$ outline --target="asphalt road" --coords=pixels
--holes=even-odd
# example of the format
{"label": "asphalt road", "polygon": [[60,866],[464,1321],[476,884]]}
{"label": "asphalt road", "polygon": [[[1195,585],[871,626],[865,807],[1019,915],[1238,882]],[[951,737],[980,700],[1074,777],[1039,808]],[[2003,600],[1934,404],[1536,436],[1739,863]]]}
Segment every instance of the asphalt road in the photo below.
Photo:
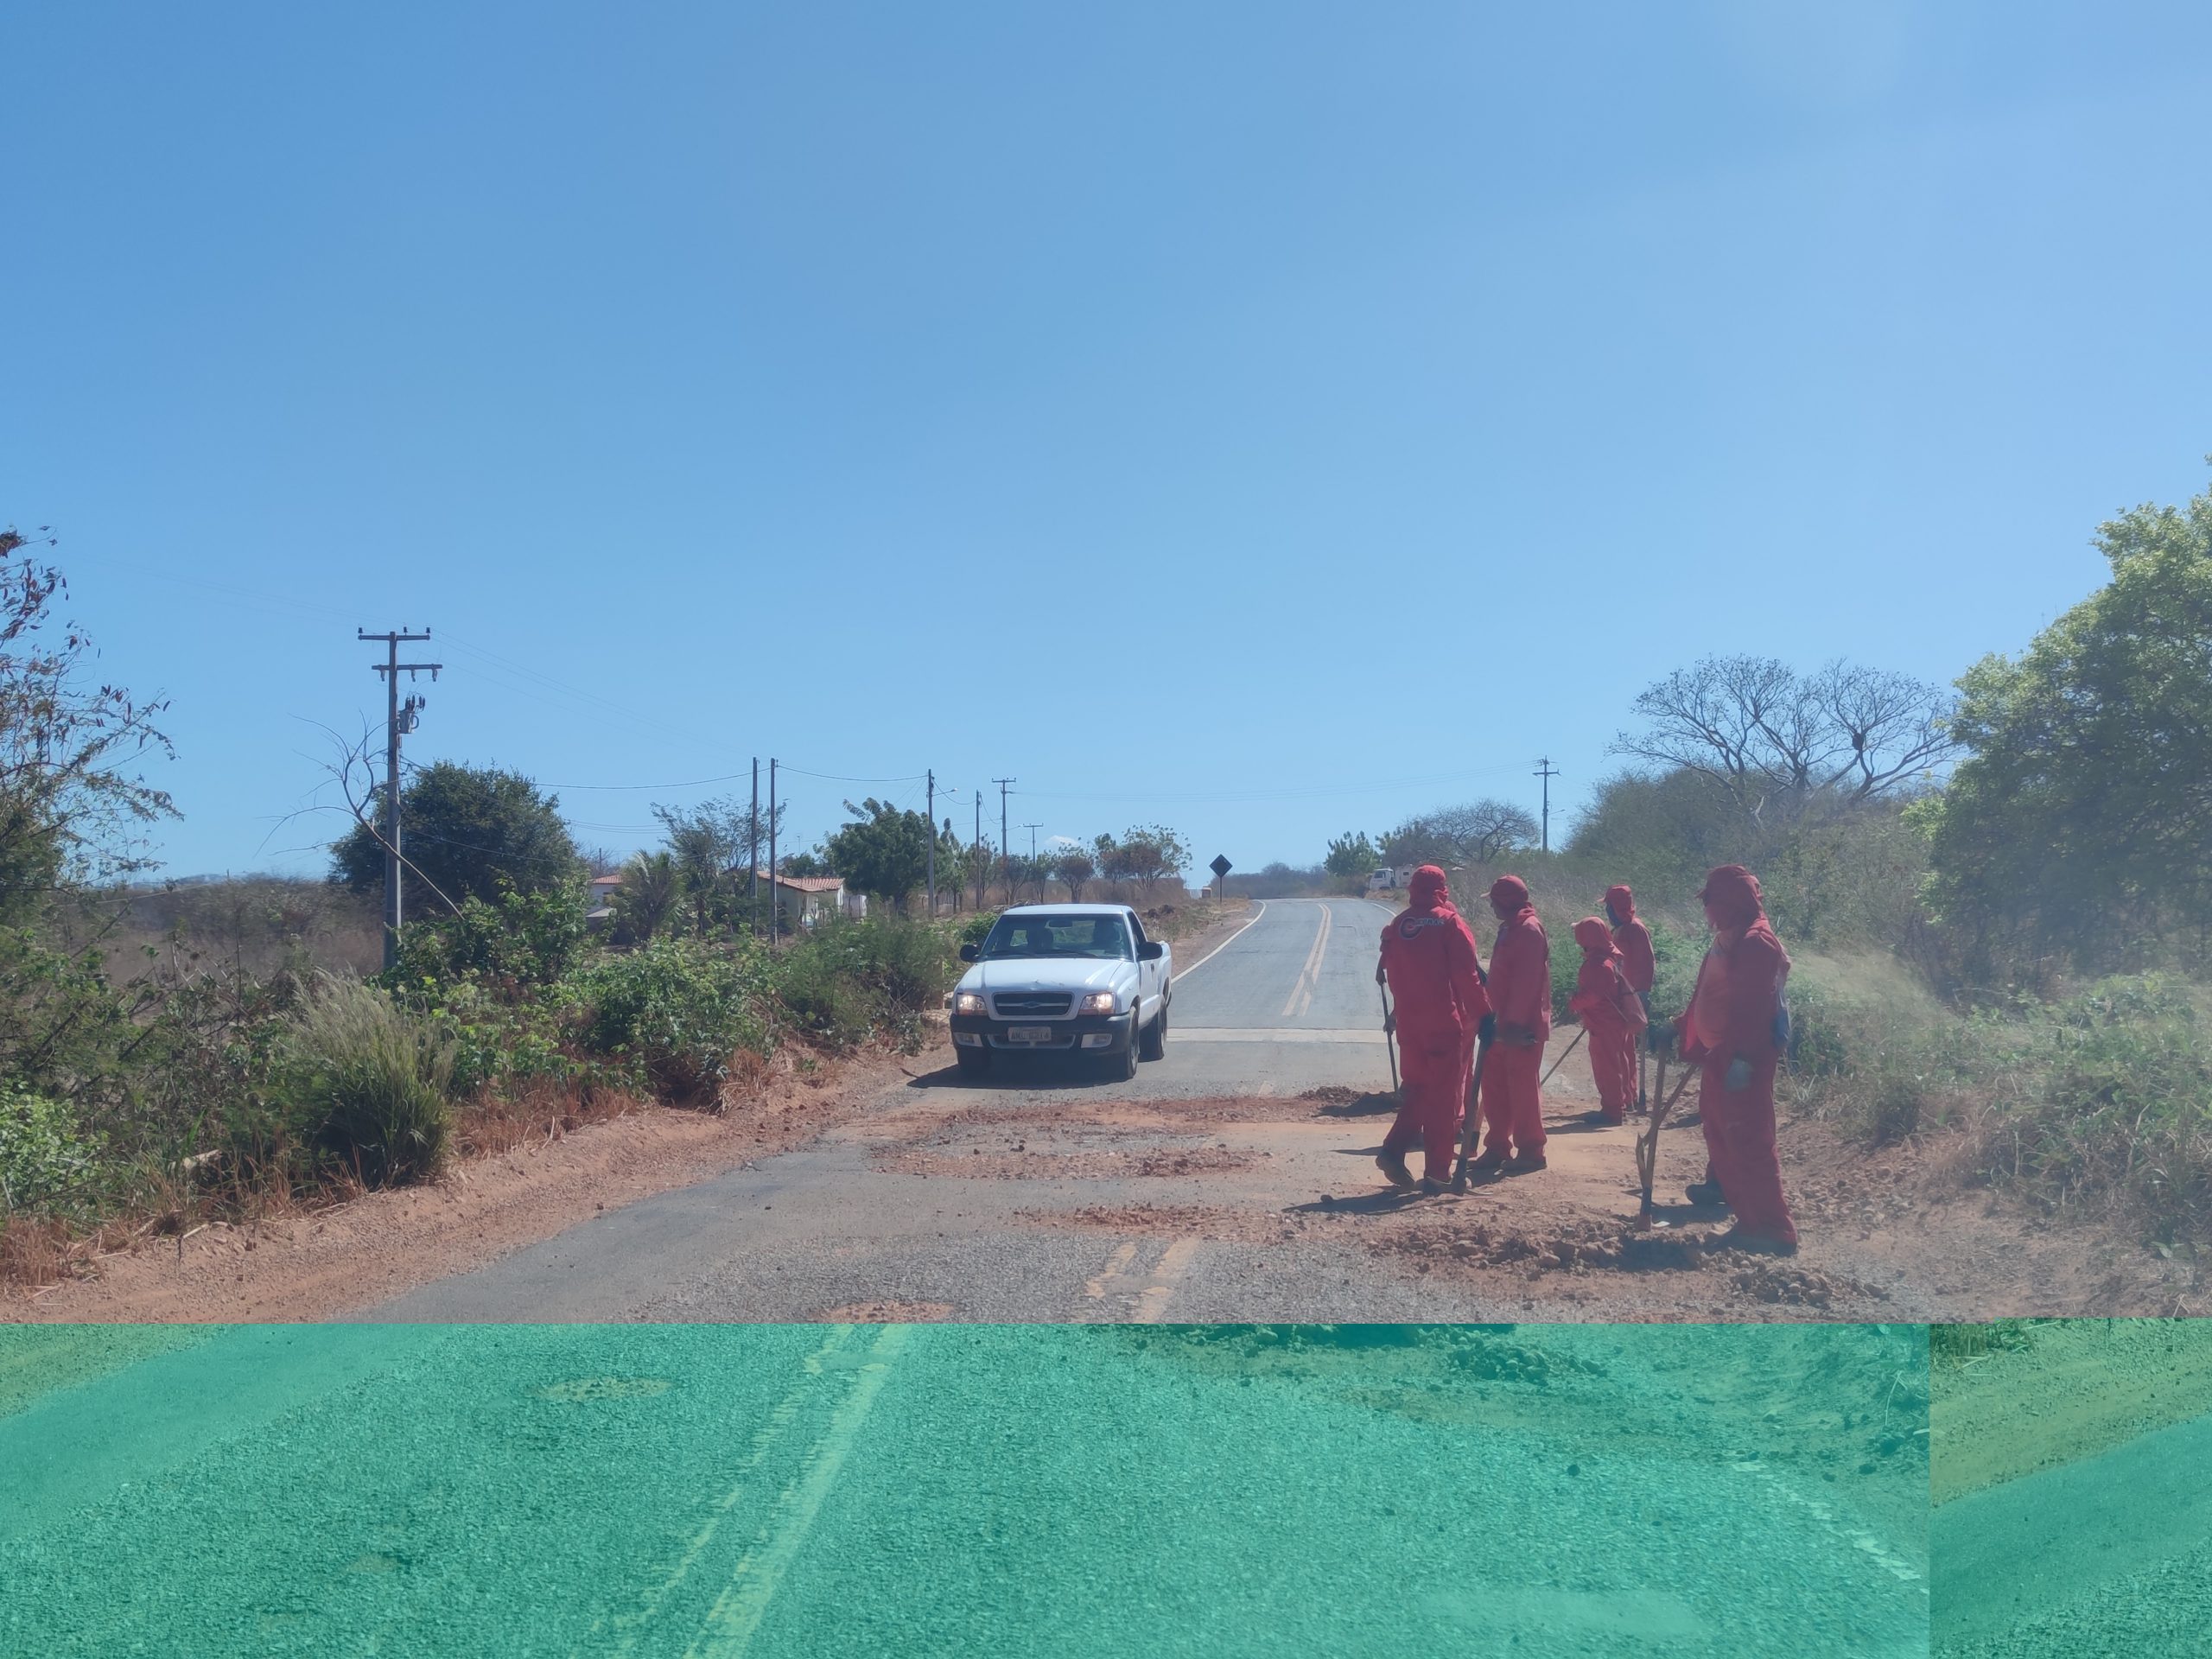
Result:
{"label": "asphalt road", "polygon": [[1969,1494],[1935,1510],[1929,1547],[1936,1605],[1936,1652],[1958,1659],[2147,1659],[2151,1656],[2202,1655],[2212,1645],[2212,1416],[2156,1430],[2101,1455]]}
{"label": "asphalt road", "polygon": [[[1371,1192],[1382,1119],[1326,1119],[1288,1098],[1319,1087],[1382,1091],[1390,1087],[1374,970],[1385,908],[1363,899],[1268,901],[1242,931],[1176,974],[1166,1055],[1123,1084],[1051,1057],[1014,1057],[981,1081],[963,1078],[943,1052],[855,1124],[810,1147],[615,1210],[475,1272],[424,1286],[370,1315],[396,1320],[790,1320],[886,1303],[973,1320],[1478,1320],[1522,1317],[1355,1247],[1318,1240],[1294,1249],[1094,1219],[1120,1206],[1204,1209],[1241,1197],[1268,1212],[1328,1191]],[[1181,1104],[1225,1096],[1285,1098],[1284,1123],[1224,1126]],[[964,1173],[963,1159],[1026,1157],[1020,1179]],[[1114,1102],[1160,1107],[1148,1122],[1114,1116]],[[1128,1160],[1149,1157],[1168,1173],[1122,1173]],[[1178,1169],[1211,1157],[1241,1167]]]}
{"label": "asphalt road", "polygon": [[[1706,1343],[1726,1363],[1769,1332],[1649,1328],[1550,1336],[1524,1326],[1516,1343],[1578,1342],[1601,1361],[1580,1389],[1595,1432],[1562,1440],[1544,1426],[1558,1387],[1502,1383],[1464,1368],[1477,1333],[1426,1332],[1446,1369],[1408,1371],[1407,1352],[1344,1355],[1328,1375],[1245,1356],[1205,1363],[1193,1338],[1084,1327],[840,1325],[243,1327],[43,1395],[0,1424],[0,1651],[41,1656],[518,1655],[1905,1655],[1927,1651],[1924,1536],[1883,1536],[1840,1487],[1742,1458],[1724,1425],[1681,1413],[1662,1440],[1622,1441],[1605,1423],[1655,1384],[1643,1368],[1660,1342]],[[1780,1371],[1777,1406],[1815,1415],[1852,1407],[1832,1384]],[[1504,1389],[1527,1402],[1529,1427],[1453,1420]]]}

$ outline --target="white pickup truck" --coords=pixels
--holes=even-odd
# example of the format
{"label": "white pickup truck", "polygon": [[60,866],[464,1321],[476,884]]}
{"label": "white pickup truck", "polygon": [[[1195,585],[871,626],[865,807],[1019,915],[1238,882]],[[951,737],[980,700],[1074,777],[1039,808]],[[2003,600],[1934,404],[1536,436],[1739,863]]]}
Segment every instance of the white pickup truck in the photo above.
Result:
{"label": "white pickup truck", "polygon": [[1053,904],[1015,906],[1002,912],[982,944],[962,946],[961,956],[971,964],[950,998],[951,1037],[959,1069],[970,1075],[988,1071],[995,1052],[1096,1052],[1107,1059],[1116,1077],[1134,1077],[1139,1058],[1157,1059],[1164,1053],[1172,993],[1173,957],[1166,943],[1147,939],[1135,912],[1125,906]]}

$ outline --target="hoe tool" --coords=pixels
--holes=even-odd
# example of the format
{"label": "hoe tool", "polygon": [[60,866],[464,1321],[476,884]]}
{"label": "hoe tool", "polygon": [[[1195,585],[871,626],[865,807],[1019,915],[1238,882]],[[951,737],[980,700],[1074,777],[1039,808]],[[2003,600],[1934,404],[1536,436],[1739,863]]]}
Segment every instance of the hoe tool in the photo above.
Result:
{"label": "hoe tool", "polygon": [[1580,1042],[1586,1031],[1586,1027],[1578,1027],[1575,1036],[1544,1073],[1540,1080],[1539,1088],[1548,1082]]}
{"label": "hoe tool", "polygon": [[1638,1230],[1648,1230],[1653,1225],[1653,1199],[1657,1139],[1664,1121],[1699,1072],[1695,1067],[1688,1067],[1670,1096],[1667,1090],[1668,1052],[1662,1047],[1658,1053],[1656,1085],[1650,1096],[1651,1107],[1649,1124],[1639,1131],[1636,1143],[1636,1161],[1641,1188],[1641,1204],[1636,1226]]}
{"label": "hoe tool", "polygon": [[1383,1027],[1389,1055],[1393,1095],[1397,1094],[1401,1087],[1395,1049],[1395,1017],[1390,1007],[1389,995],[1382,969],[1378,963],[1376,981],[1383,1010]]}
{"label": "hoe tool", "polygon": [[1452,1181],[1452,1191],[1464,1193],[1468,1188],[1470,1166],[1480,1134],[1478,1105],[1480,1084],[1491,1039],[1478,1037],[1465,1106],[1461,1139]]}

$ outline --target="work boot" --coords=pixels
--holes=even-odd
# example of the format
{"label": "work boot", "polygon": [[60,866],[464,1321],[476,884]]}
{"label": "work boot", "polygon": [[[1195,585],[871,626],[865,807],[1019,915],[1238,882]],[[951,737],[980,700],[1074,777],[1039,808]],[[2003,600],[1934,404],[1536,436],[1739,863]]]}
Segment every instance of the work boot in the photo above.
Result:
{"label": "work boot", "polygon": [[1543,1171],[1548,1166],[1546,1156],[1541,1152],[1531,1153],[1524,1152],[1513,1157],[1503,1165],[1503,1173],[1509,1175],[1516,1175]]}
{"label": "work boot", "polygon": [[1471,1173],[1481,1174],[1493,1174],[1503,1171],[1508,1161],[1505,1153],[1495,1150],[1485,1150],[1472,1160],[1469,1166]]}
{"label": "work boot", "polygon": [[1433,1197],[1443,1195],[1452,1190],[1450,1181],[1424,1176],[1420,1183],[1420,1191],[1425,1196]]}
{"label": "work boot", "polygon": [[1799,1246],[1793,1241],[1749,1233],[1738,1224],[1719,1234],[1708,1236],[1703,1243],[1707,1249],[1741,1250],[1751,1253],[1779,1256],[1794,1256]]}
{"label": "work boot", "polygon": [[1386,1150],[1376,1157],[1375,1164],[1393,1186],[1401,1190],[1409,1190],[1415,1186],[1416,1181],[1402,1154]]}
{"label": "work boot", "polygon": [[1686,1198],[1693,1206],[1729,1208],[1720,1184],[1717,1181],[1699,1181],[1688,1184],[1685,1190]]}

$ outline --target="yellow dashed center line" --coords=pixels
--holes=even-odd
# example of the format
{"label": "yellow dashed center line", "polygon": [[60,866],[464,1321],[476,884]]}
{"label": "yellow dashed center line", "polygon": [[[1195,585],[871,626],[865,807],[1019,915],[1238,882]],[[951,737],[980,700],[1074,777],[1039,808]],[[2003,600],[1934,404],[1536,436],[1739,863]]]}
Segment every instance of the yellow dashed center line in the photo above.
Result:
{"label": "yellow dashed center line", "polygon": [[[647,1592],[638,1611],[614,1618],[613,1625],[623,1633],[613,1651],[620,1656],[631,1655],[667,1599],[682,1584],[709,1547],[727,1515],[751,1489],[753,1477],[818,1385],[824,1362],[845,1344],[856,1326],[846,1323],[833,1326],[823,1344],[803,1361],[804,1377],[773,1409],[754,1433],[737,1479],[713,1506],[707,1519],[658,1585]],[[571,1659],[606,1650],[595,1645],[574,1649]],[[597,1637],[605,1626],[604,1621],[595,1622],[587,1637]]]}
{"label": "yellow dashed center line", "polygon": [[1133,1318],[1135,1322],[1158,1322],[1163,1318],[1166,1307],[1190,1262],[1198,1249],[1200,1241],[1192,1236],[1176,1240],[1166,1248],[1154,1272],[1151,1284],[1141,1294]]}
{"label": "yellow dashed center line", "polygon": [[1320,906],[1320,921],[1315,939],[1297,982],[1293,986],[1281,1017],[1289,1018],[1310,1007],[1313,991],[1318,985],[1319,974],[1332,925],[1333,910],[1326,904]]}
{"label": "yellow dashed center line", "polygon": [[1100,1273],[1085,1282],[1084,1289],[1086,1296],[1093,1300],[1103,1300],[1106,1294],[1108,1282],[1125,1270],[1136,1254],[1138,1247],[1136,1242],[1129,1241],[1119,1245],[1112,1254]]}

